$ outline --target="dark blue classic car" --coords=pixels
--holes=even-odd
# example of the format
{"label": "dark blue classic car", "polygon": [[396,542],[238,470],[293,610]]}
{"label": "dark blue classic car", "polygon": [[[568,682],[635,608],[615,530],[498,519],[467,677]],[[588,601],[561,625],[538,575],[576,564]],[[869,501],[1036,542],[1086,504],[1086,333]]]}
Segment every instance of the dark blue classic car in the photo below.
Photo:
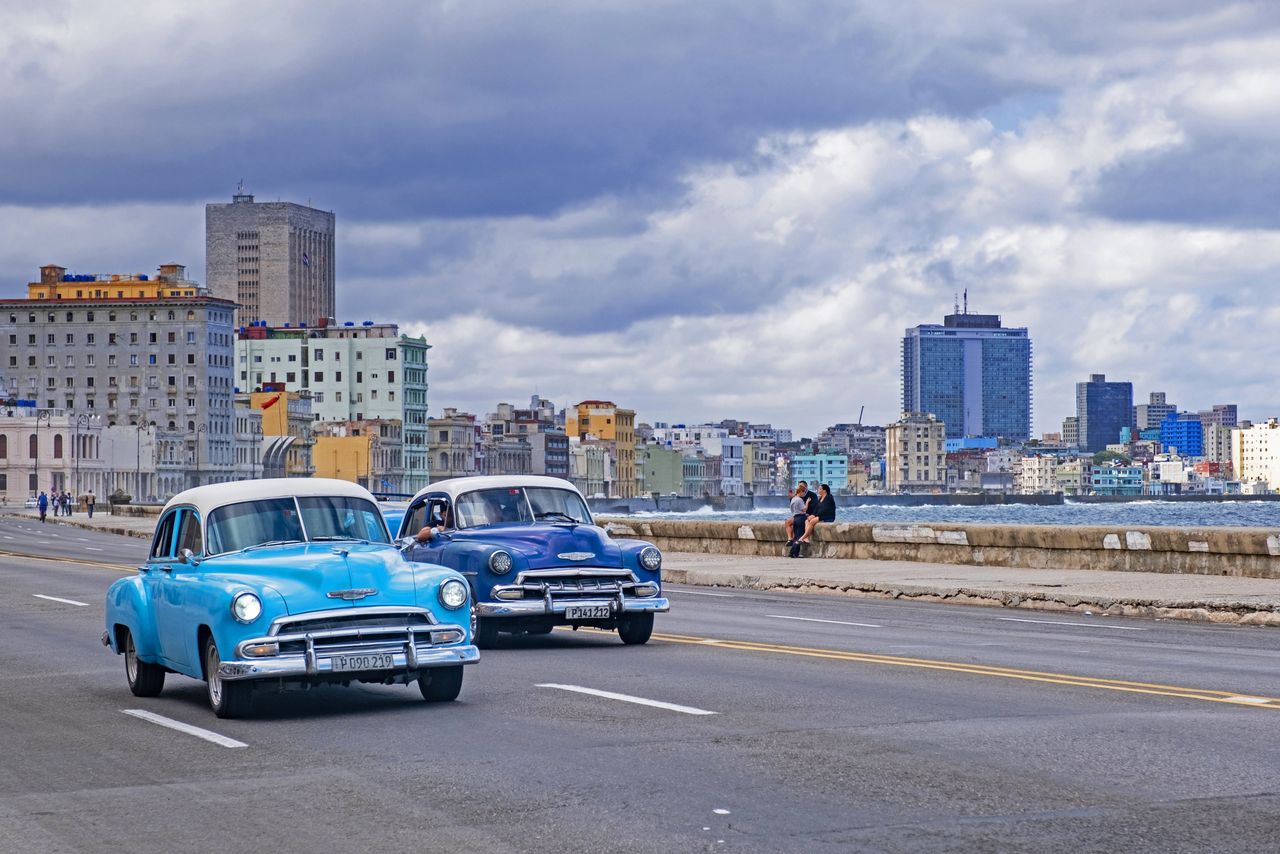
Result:
{"label": "dark blue classic car", "polygon": [[419,540],[405,552],[413,560],[443,565],[461,573],[470,583],[477,617],[476,642],[481,649],[495,644],[499,632],[538,634],[549,633],[556,625],[587,626],[617,631],[624,644],[644,644],[652,634],[655,613],[669,610],[668,600],[661,595],[661,552],[650,543],[615,539],[594,524],[586,502],[572,483],[558,478],[537,476],[486,476],[451,479],[435,483],[414,496],[399,528],[400,537]]}
{"label": "dark blue classic car", "polygon": [[417,684],[427,701],[455,700],[462,686],[463,668],[479,659],[470,639],[470,596],[466,580],[449,569],[406,560],[394,544],[371,494],[354,484],[326,479],[271,479],[197,487],[171,498],[160,517],[149,556],[136,575],[118,580],[107,590],[104,644],[124,656],[127,685],[136,696],[157,696],[169,672],[207,681],[210,706],[219,717],[234,717],[248,712],[255,687],[272,690],[332,683]]}

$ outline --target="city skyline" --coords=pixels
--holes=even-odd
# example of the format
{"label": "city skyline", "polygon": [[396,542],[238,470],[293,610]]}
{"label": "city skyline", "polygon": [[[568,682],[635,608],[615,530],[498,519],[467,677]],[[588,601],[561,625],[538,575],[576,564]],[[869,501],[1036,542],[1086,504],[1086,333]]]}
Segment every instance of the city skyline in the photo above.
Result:
{"label": "city skyline", "polygon": [[[469,409],[534,388],[560,400],[605,393],[655,420],[697,420],[727,413],[813,432],[866,410],[869,423],[898,417],[896,358],[900,329],[940,316],[966,286],[976,306],[1029,328],[1037,343],[1033,434],[1052,431],[1072,411],[1074,383],[1101,372],[1186,402],[1231,398],[1255,421],[1277,410],[1269,365],[1280,324],[1267,284],[1280,270],[1280,219],[1270,161],[1272,52],[1280,11],[1258,5],[1225,7],[1208,16],[1194,3],[1108,9],[1099,14],[994,2],[965,20],[932,15],[908,2],[892,9],[829,4],[728,15],[665,6],[486,13],[466,5],[302,13],[288,4],[254,12],[252,32],[232,8],[121,17],[87,3],[14,9],[1,70],[22,83],[0,93],[0,116],[36,132],[10,135],[1,145],[0,282],[14,296],[33,268],[55,261],[79,272],[132,270],[155,258],[204,270],[203,205],[226,200],[242,178],[247,192],[333,211],[343,220],[336,248],[339,317],[394,322],[434,343],[435,401]],[[66,60],[112,42],[183,45],[194,59],[175,67],[154,50],[91,66]],[[134,127],[139,133],[88,137],[74,127]],[[1172,339],[1185,343],[1176,362],[1157,357]]]}

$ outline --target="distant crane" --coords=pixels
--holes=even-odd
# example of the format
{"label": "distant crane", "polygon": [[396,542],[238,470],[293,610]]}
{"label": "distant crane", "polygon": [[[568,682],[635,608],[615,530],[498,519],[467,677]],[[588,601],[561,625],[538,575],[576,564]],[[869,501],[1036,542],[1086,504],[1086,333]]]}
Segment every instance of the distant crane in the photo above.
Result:
{"label": "distant crane", "polygon": [[859,417],[857,423],[858,427],[862,426],[862,421],[865,410],[865,404],[860,409]]}

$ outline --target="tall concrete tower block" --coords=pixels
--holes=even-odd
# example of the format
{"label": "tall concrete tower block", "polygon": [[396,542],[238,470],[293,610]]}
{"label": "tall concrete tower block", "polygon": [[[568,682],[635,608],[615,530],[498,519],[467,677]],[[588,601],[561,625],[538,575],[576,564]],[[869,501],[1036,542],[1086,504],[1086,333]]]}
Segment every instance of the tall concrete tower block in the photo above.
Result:
{"label": "tall concrete tower block", "polygon": [[266,320],[271,327],[310,322],[335,315],[335,214],[288,202],[256,202],[252,195],[237,191],[230,204],[206,204],[206,285],[214,296],[238,302],[237,325],[245,325],[251,321]]}

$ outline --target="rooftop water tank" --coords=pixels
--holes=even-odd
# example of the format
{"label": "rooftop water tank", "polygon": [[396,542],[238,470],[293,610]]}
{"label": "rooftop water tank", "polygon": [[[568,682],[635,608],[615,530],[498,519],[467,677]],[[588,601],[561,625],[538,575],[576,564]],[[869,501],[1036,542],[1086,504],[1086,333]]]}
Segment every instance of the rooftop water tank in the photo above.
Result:
{"label": "rooftop water tank", "polygon": [[365,320],[362,324],[363,326],[368,327],[374,325],[374,322],[371,320]]}
{"label": "rooftop water tank", "polygon": [[343,324],[346,327],[354,327],[356,323],[348,321]]}

